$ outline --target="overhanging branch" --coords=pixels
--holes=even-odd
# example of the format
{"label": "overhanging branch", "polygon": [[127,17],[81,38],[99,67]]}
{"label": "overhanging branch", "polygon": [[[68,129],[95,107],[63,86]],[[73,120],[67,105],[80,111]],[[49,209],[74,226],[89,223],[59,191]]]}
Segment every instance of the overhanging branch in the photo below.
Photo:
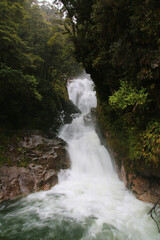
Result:
{"label": "overhanging branch", "polygon": [[159,234],[160,232],[160,228],[157,221],[155,219],[152,214],[153,214],[153,210],[154,212],[157,217],[156,211],[156,207],[160,201],[160,197],[157,201],[148,213],[149,216],[149,213],[151,217],[155,222],[157,226]]}

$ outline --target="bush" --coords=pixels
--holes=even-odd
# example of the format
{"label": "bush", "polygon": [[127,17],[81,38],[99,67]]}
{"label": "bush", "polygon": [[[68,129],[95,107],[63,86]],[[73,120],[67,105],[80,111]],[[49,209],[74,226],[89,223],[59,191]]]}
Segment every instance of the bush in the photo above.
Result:
{"label": "bush", "polygon": [[136,106],[145,104],[147,101],[147,99],[148,93],[145,93],[145,89],[143,88],[142,87],[139,91],[137,88],[133,87],[128,83],[125,81],[121,81],[121,85],[118,91],[116,91],[113,95],[109,97],[109,103],[112,107],[116,109],[120,109],[124,110],[125,109],[129,106]]}
{"label": "bush", "polygon": [[139,135],[138,139],[135,138],[130,149],[130,159],[134,161],[139,160],[143,161],[145,165],[150,165],[151,161],[152,162],[158,167],[158,165],[160,161],[160,123],[156,122],[154,122],[149,124],[146,130]]}

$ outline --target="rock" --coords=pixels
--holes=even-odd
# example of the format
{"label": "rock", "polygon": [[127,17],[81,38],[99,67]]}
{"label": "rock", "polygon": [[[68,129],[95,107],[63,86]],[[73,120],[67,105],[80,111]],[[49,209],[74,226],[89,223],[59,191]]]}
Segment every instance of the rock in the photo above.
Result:
{"label": "rock", "polygon": [[80,114],[81,112],[74,103],[70,100],[68,101],[64,101],[63,103],[64,115],[64,119],[63,117],[64,122],[62,123],[67,124],[71,123],[71,122],[73,118],[72,119],[73,114]]}
{"label": "rock", "polygon": [[49,190],[50,188],[58,183],[58,178],[55,171],[51,169],[45,173],[44,178],[44,183],[43,190]]}
{"label": "rock", "polygon": [[151,203],[155,203],[160,197],[160,168],[159,168],[153,163],[149,166],[145,166],[144,162],[142,161],[133,162],[127,158],[128,154],[127,149],[124,145],[122,148],[121,142],[116,138],[109,133],[111,132],[105,132],[105,134],[107,141],[108,148],[114,160],[115,166],[119,179],[123,181],[126,188],[130,189],[133,193],[137,199],[147,202]]}
{"label": "rock", "polygon": [[95,108],[91,108],[91,111],[84,116],[83,119],[86,126],[94,125],[95,127],[96,123],[96,109]]}
{"label": "rock", "polygon": [[160,197],[160,179],[158,178],[152,177],[148,177],[142,176],[138,174],[132,173],[127,173],[127,172],[123,163],[121,169],[121,179],[123,180],[125,187],[131,190],[135,196],[137,198],[142,201],[151,203],[155,203]]}
{"label": "rock", "polygon": [[139,163],[139,162],[134,166],[136,171],[137,172],[141,175],[145,177],[150,177],[154,176],[155,177],[160,178],[160,166],[158,166],[152,161],[150,164],[150,166],[148,166],[142,163]]}
{"label": "rock", "polygon": [[49,169],[53,169],[57,171],[61,169],[65,169],[70,168],[70,162],[68,154],[66,150],[66,143],[61,139],[60,138],[48,139],[40,135],[30,135],[24,137],[24,140],[19,142],[19,148],[23,148],[27,149],[27,151],[25,155],[29,160],[30,158],[30,163],[39,164],[48,168]]}
{"label": "rock", "polygon": [[1,186],[0,191],[0,202],[16,198],[20,196],[24,196],[30,193],[41,190],[48,190],[58,182],[58,179],[56,171],[52,170],[53,169],[48,170],[44,167],[40,165],[36,165],[32,164],[27,167],[29,168],[17,167],[0,167],[0,182]]}
{"label": "rock", "polygon": [[128,187],[127,175],[125,169],[123,165],[121,169],[121,174],[117,174],[122,177],[119,178],[123,181],[126,188]]}
{"label": "rock", "polygon": [[[24,196],[30,193],[42,190],[48,190],[52,187],[58,183],[58,179],[57,172],[62,169],[66,169],[70,167],[70,162],[68,154],[66,150],[66,144],[63,140],[59,138],[50,139],[43,137],[39,131],[35,132],[34,130],[34,134],[28,133],[22,134],[20,140],[16,145],[12,145],[12,150],[10,152],[11,146],[8,146],[8,151],[4,154],[10,159],[9,164],[13,163],[13,166],[7,165],[7,164],[0,167],[0,202],[6,200],[10,200],[15,198]],[[25,167],[22,166],[25,165]]]}
{"label": "rock", "polygon": [[94,113],[94,108],[92,108],[90,112],[86,114],[83,118],[84,122],[86,126],[94,125],[95,127],[96,123],[96,115]]}
{"label": "rock", "polygon": [[17,170],[19,173],[19,183],[20,193],[22,193],[24,195],[30,194],[29,193],[34,191],[34,184],[35,180],[33,174],[30,173],[29,169],[26,169],[22,167],[20,168],[17,169]]}
{"label": "rock", "polygon": [[160,67],[160,62],[158,61],[154,61],[152,62],[151,63],[151,68],[154,69]]}
{"label": "rock", "polygon": [[63,99],[60,100],[62,100],[61,105],[62,108],[60,112],[59,110],[59,115],[54,122],[54,123],[48,131],[46,131],[47,135],[51,137],[52,138],[56,136],[61,126],[65,124],[70,124],[75,117],[81,113],[81,112],[74,103],[70,100],[67,101]]}

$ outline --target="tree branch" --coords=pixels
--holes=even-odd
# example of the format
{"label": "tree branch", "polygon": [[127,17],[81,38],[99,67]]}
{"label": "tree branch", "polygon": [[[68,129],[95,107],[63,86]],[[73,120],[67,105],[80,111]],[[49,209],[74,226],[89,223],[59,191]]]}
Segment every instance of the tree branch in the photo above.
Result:
{"label": "tree branch", "polygon": [[152,213],[153,215],[153,210],[155,214],[157,217],[156,210],[155,209],[159,202],[160,202],[160,197],[157,201],[148,213],[149,216],[149,213],[151,217],[155,222],[157,226],[159,234],[160,232],[160,228],[157,222],[153,216]]}

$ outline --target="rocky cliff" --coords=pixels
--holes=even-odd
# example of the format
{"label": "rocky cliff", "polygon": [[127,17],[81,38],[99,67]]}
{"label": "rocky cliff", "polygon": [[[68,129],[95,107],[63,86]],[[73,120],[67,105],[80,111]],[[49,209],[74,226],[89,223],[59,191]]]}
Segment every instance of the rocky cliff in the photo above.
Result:
{"label": "rocky cliff", "polygon": [[58,172],[62,169],[66,169],[70,167],[70,161],[66,149],[66,144],[63,140],[58,138],[50,139],[43,136],[42,132],[38,131],[23,133],[11,137],[5,147],[5,149],[1,155],[1,159],[3,159],[3,163],[1,163],[0,170],[0,202],[18,197],[24,196],[30,193],[41,190],[48,190],[58,182]]}
{"label": "rocky cliff", "polygon": [[154,166],[145,166],[144,163],[142,168],[142,164],[136,165],[129,159],[127,158],[127,154],[124,149],[120,149],[121,144],[119,143],[117,139],[113,139],[115,138],[106,132],[107,143],[109,144],[107,144],[110,150],[110,153],[115,163],[115,166],[119,177],[124,183],[125,187],[132,191],[136,198],[137,198],[142,201],[151,203],[155,203],[160,197],[160,171],[158,176],[158,170],[154,170]]}

